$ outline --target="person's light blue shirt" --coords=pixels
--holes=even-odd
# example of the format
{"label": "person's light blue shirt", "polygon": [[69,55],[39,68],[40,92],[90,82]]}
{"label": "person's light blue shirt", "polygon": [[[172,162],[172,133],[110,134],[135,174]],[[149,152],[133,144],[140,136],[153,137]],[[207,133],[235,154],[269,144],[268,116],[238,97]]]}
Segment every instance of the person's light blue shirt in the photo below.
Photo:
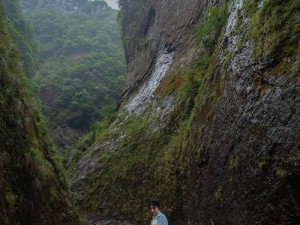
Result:
{"label": "person's light blue shirt", "polygon": [[157,225],[168,225],[168,223],[167,219],[165,215],[159,211],[157,215]]}

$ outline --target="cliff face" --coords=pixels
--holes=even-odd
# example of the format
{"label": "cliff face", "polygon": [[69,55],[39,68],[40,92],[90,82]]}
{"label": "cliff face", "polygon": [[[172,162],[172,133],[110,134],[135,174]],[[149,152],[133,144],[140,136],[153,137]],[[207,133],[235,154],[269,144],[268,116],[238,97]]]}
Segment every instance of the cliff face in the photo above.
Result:
{"label": "cliff face", "polygon": [[194,32],[194,27],[205,14],[209,0],[199,1],[129,1],[125,0],[121,2],[122,10],[122,25],[123,39],[126,57],[128,64],[128,88],[124,95],[125,97],[130,95],[132,90],[139,85],[150,76],[153,70],[156,59],[159,52],[173,52],[176,48],[176,57],[179,58],[184,52],[191,51],[191,38]]}
{"label": "cliff face", "polygon": [[[1,41],[0,46],[0,105],[1,109],[0,118],[0,189],[0,224],[22,224],[26,225],[43,224],[47,225],[62,224],[80,224],[79,217],[71,202],[67,186],[59,163],[53,145],[48,137],[47,130],[44,120],[39,111],[35,100],[32,95],[28,81],[24,73],[23,65],[26,66],[22,59],[27,58],[22,56],[18,44],[25,43],[26,36],[22,36],[18,31],[16,27],[25,27],[25,24],[16,1],[0,1],[0,37]],[[11,19],[12,11],[20,13],[14,14],[15,18]],[[24,38],[23,42],[17,42],[22,37]]]}
{"label": "cliff face", "polygon": [[[123,0],[121,13],[123,33],[123,40],[129,70],[128,87],[123,96],[123,102],[116,120],[110,125],[102,123],[94,133],[93,143],[86,154],[79,160],[73,175],[73,188],[83,196],[80,200],[85,207],[95,207],[102,210],[113,207],[133,220],[145,223],[147,199],[157,198],[162,201],[162,211],[166,212],[173,224],[298,224],[300,216],[299,175],[300,122],[299,67],[299,2],[294,0],[284,1],[208,1],[192,0],[183,1],[169,0],[155,1]],[[94,202],[88,202],[92,197]]]}
{"label": "cliff face", "polygon": [[[191,154],[191,170],[188,177],[187,206],[188,221],[192,224],[208,224],[212,222],[218,224],[299,224],[299,193],[296,188],[300,185],[299,168],[299,131],[300,126],[299,107],[299,74],[299,27],[300,17],[295,15],[299,12],[299,2],[291,1],[284,3],[277,1],[252,1],[248,2],[240,0],[233,3],[227,24],[224,31],[224,35],[215,53],[216,59],[209,87],[214,89],[223,72],[227,77],[222,81],[222,92],[209,103],[197,110],[194,119],[192,137],[203,136],[192,141],[203,146],[198,156]],[[210,111],[211,115],[205,114],[206,109]],[[270,15],[279,16],[275,20]],[[289,23],[296,24],[292,27]],[[201,101],[200,95],[197,101]]]}

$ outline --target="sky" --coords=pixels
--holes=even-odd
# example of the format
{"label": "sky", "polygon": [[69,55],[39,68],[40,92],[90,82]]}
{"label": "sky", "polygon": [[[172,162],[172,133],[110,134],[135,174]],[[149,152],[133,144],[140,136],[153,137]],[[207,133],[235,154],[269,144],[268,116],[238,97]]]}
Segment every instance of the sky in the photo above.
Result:
{"label": "sky", "polygon": [[109,6],[115,9],[118,9],[118,0],[105,0],[108,4]]}

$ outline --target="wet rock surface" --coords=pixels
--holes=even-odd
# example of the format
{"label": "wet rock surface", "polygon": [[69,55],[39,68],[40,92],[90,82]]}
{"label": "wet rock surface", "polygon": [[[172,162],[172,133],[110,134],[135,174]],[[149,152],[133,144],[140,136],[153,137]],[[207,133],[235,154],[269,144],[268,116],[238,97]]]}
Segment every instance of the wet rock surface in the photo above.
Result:
{"label": "wet rock surface", "polygon": [[170,54],[164,53],[162,50],[157,58],[153,72],[150,77],[149,81],[142,86],[136,96],[132,99],[130,101],[126,108],[128,112],[142,113],[147,107],[149,103],[154,97],[153,93],[157,88],[159,84],[169,70],[172,60],[174,53],[168,53]]}
{"label": "wet rock surface", "polygon": [[174,58],[178,58],[187,46],[191,44],[190,40],[194,32],[194,28],[200,18],[204,16],[209,0],[164,0],[158,1],[154,0],[146,1],[133,0],[135,1],[124,0],[123,6],[124,16],[122,28],[123,32],[123,36],[126,41],[125,48],[125,53],[128,64],[127,89],[122,97],[126,99],[135,91],[144,80],[147,80],[154,69],[157,55],[165,47],[167,52],[172,52],[175,48],[177,52]]}
{"label": "wet rock surface", "polygon": [[204,224],[210,224],[210,219],[217,224],[298,224],[300,216],[299,206],[300,202],[298,189],[300,180],[299,146],[300,128],[300,100],[299,83],[294,83],[291,78],[286,75],[282,77],[264,77],[273,88],[262,92],[255,85],[253,79],[253,70],[249,68],[237,76],[227,84],[222,98],[217,106],[213,110],[217,113],[214,121],[207,121],[204,133],[205,152],[197,159],[192,159],[194,167],[190,180],[191,181],[188,204],[191,208],[188,214],[197,216],[190,220],[191,224],[203,224],[199,221],[205,221]]}
{"label": "wet rock surface", "polygon": [[[207,94],[213,95],[218,86],[222,86],[213,100],[194,110],[192,127],[188,134],[189,139],[185,151],[189,153],[188,176],[184,178],[187,186],[184,195],[184,203],[170,217],[171,224],[204,225],[242,225],[265,224],[275,225],[300,224],[300,197],[299,193],[300,181],[300,76],[293,77],[285,70],[274,76],[274,69],[282,59],[276,61],[271,57],[263,63],[253,58],[253,50],[256,45],[247,39],[248,19],[239,14],[244,1],[239,0],[232,6],[227,26],[224,30],[224,35],[215,57],[215,63]],[[184,50],[193,46],[192,35],[194,31],[194,26],[205,13],[208,1],[182,1],[172,0],[153,1],[125,0],[123,30],[125,36],[129,42],[125,47],[129,69],[128,88],[123,97],[130,100],[151,79],[159,51],[165,48],[167,53],[175,52],[170,70],[173,70],[187,52]],[[89,173],[98,170],[101,165],[90,163],[92,156],[86,155],[79,163],[80,171],[84,171],[82,179]],[[92,154],[118,148],[118,142],[96,143],[92,148]],[[181,68],[188,67],[195,57],[190,57],[190,61],[183,63]],[[102,223],[117,223],[117,221],[103,219]],[[155,101],[145,94],[145,99],[151,103]],[[239,16],[240,28],[236,31]],[[196,101],[206,101],[200,96]],[[153,114],[140,114],[145,117]],[[226,56],[228,65],[224,66]],[[226,75],[221,78],[221,71]]]}
{"label": "wet rock surface", "polygon": [[[204,143],[204,150],[199,156],[191,155],[191,170],[189,180],[188,197],[186,202],[188,219],[189,224],[278,224],[300,224],[300,198],[298,189],[300,182],[300,159],[299,155],[300,145],[300,84],[299,79],[294,79],[287,73],[283,73],[279,76],[275,76],[271,73],[274,66],[271,61],[263,64],[255,61],[252,54],[253,45],[246,43],[243,48],[237,49],[236,42],[246,37],[242,31],[239,35],[226,32],[228,42],[223,42],[223,48],[219,55],[228,49],[232,51],[231,59],[227,71],[232,77],[227,79],[222,96],[212,109],[214,115],[213,119],[204,120],[203,139],[194,141]],[[241,31],[247,29],[247,21],[242,21]],[[200,136],[199,130],[195,128],[193,136]],[[202,117],[200,111],[198,117]],[[203,124],[194,124],[199,126]]]}

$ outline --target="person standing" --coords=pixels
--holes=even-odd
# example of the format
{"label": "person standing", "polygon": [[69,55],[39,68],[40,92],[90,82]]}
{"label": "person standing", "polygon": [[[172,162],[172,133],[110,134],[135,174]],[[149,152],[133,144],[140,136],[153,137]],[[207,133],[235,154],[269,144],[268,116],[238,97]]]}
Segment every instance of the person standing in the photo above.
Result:
{"label": "person standing", "polygon": [[149,208],[152,214],[152,217],[150,225],[168,225],[168,222],[166,217],[159,209],[159,202],[157,200],[153,200],[149,202]]}

